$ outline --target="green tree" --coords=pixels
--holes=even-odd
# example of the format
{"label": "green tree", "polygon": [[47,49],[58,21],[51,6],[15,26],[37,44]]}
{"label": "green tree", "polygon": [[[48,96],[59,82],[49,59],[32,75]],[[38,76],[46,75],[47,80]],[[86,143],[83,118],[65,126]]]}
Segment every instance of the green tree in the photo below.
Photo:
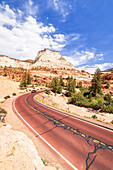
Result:
{"label": "green tree", "polygon": [[95,96],[98,94],[102,94],[102,92],[101,87],[102,89],[101,82],[101,72],[99,68],[97,68],[95,72],[94,76],[91,83],[91,91],[94,95]]}
{"label": "green tree", "polygon": [[61,86],[64,86],[63,78],[61,76],[60,78],[60,82],[59,82]]}
{"label": "green tree", "polygon": [[59,85],[57,93],[61,93],[62,91],[62,87],[63,86]]}
{"label": "green tree", "polygon": [[52,89],[53,92],[57,93],[61,93],[62,92],[62,88],[58,79],[59,78],[53,78],[51,85]]}
{"label": "green tree", "polygon": [[106,81],[106,86],[104,87],[109,88],[110,86],[110,85],[108,81]]}
{"label": "green tree", "polygon": [[23,76],[23,78],[21,82],[20,83],[20,87],[27,87],[27,85],[31,84],[31,77],[29,73],[25,72]]}
{"label": "green tree", "polygon": [[31,77],[29,73],[27,75],[27,85],[30,85],[31,83]]}
{"label": "green tree", "polygon": [[75,85],[76,83],[72,76],[70,77],[68,77],[67,82],[68,80],[67,91],[67,96],[70,96],[68,97],[72,96],[73,93],[75,93]]}
{"label": "green tree", "polygon": [[110,94],[108,93],[104,95],[104,100],[108,102],[109,105],[111,101],[112,103],[112,98]]}
{"label": "green tree", "polygon": [[82,87],[82,82],[80,81],[77,83],[77,87],[80,88]]}

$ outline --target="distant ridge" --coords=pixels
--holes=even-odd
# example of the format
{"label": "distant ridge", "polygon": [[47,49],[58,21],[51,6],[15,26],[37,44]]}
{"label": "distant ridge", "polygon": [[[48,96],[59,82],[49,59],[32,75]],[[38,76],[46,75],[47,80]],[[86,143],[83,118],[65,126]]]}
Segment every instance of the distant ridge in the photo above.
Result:
{"label": "distant ridge", "polygon": [[109,68],[111,69],[107,69],[101,72],[113,72],[113,68]]}

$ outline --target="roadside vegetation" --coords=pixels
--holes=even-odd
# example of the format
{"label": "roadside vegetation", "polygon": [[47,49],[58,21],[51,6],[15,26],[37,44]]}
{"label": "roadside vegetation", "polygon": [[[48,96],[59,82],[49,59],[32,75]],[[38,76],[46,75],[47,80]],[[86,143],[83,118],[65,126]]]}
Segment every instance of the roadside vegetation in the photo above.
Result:
{"label": "roadside vegetation", "polygon": [[[65,85],[62,79],[62,76],[59,81],[58,78],[53,78],[52,82],[50,86],[50,87],[54,93],[62,93],[62,89],[65,89],[66,91],[65,95],[69,97],[68,103],[83,107],[92,108],[96,110],[102,111],[105,112],[113,113],[113,99],[112,99],[110,94],[109,93],[104,95],[102,92],[102,84],[106,84],[107,88],[109,88],[109,83],[104,79],[106,78],[101,78],[101,72],[99,68],[97,69],[96,70],[94,76],[91,82],[91,86],[87,88],[82,87],[82,82],[77,83],[77,86],[76,84],[76,80],[72,77],[68,77],[67,80],[67,84]],[[80,92],[76,92],[75,88],[79,88],[80,90]]]}
{"label": "roadside vegetation", "polygon": [[1,108],[0,109],[0,122],[5,122],[5,119],[7,112],[5,109]]}
{"label": "roadside vegetation", "polygon": [[32,79],[29,73],[25,72],[23,76],[23,78],[21,82],[20,83],[20,88],[26,87],[28,87],[26,86],[31,84],[31,79]]}

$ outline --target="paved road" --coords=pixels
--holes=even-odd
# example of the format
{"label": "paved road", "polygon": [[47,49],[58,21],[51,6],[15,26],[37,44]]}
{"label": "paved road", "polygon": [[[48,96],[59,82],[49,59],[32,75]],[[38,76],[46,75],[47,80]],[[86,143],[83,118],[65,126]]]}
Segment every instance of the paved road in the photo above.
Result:
{"label": "paved road", "polygon": [[109,170],[113,169],[113,132],[81,120],[76,119],[49,108],[45,107],[39,103],[37,103],[34,99],[34,95],[36,95],[37,94],[27,93],[29,94],[22,95],[16,99],[13,103],[13,107],[16,113],[28,127],[32,129],[36,136],[40,138],[50,149],[50,150],[54,152],[58,158],[58,159],[62,160],[62,164],[69,170],[73,169],[86,170]]}

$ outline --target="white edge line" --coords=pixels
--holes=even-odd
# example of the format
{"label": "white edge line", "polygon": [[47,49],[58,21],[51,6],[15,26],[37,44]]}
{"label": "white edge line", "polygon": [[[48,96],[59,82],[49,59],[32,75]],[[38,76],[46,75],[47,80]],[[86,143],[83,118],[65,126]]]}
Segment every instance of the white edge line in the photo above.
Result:
{"label": "white edge line", "polygon": [[33,130],[31,131],[34,131],[46,144],[55,152],[69,165],[75,170],[79,170],[72,164],[61,154],[51,145],[41,136],[39,136],[41,135],[37,133],[39,132],[37,132],[33,129],[31,125],[29,125],[19,113],[16,108],[15,106],[15,102],[17,98],[15,100],[14,98],[13,105],[15,110],[18,115],[27,125],[28,126]]}
{"label": "white edge line", "polygon": [[[69,115],[65,115],[74,119],[79,120],[79,121],[87,123],[87,124],[90,124],[97,127],[102,129],[104,129],[111,132],[113,132],[112,130],[103,127],[101,127],[101,125],[100,126],[95,124],[88,122],[84,120],[81,120],[71,116],[71,115],[69,116]],[[34,96],[34,98],[33,98],[35,102],[41,103],[42,105],[45,105],[45,108],[46,106],[49,107],[51,110],[54,110],[58,112],[59,111],[60,114],[64,114],[60,112],[60,110],[55,109],[54,108],[52,109],[53,108],[47,105],[42,103],[35,98],[36,95]],[[64,113],[65,114],[65,113]]]}

